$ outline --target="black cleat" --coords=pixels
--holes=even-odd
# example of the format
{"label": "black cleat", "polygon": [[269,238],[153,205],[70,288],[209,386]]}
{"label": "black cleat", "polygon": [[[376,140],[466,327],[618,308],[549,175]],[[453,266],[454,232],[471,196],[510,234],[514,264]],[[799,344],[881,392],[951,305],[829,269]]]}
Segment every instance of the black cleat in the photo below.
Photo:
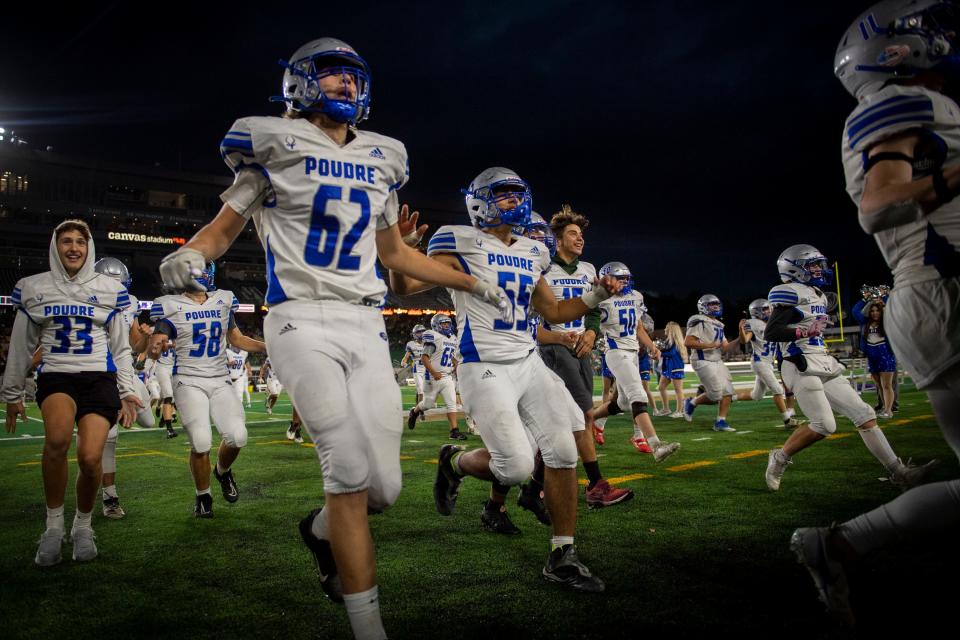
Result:
{"label": "black cleat", "polygon": [[485,507],[481,510],[481,522],[482,526],[485,530],[490,532],[508,535],[518,535],[522,532],[511,521],[506,511],[501,508],[491,511]]}
{"label": "black cleat", "polygon": [[420,413],[415,407],[410,410],[408,415],[407,424],[409,430],[415,429],[417,419],[420,415]]}
{"label": "black cleat", "polygon": [[167,429],[166,436],[169,440],[170,439],[177,437],[178,435],[174,429],[173,430],[172,426],[168,426]]}
{"label": "black cleat", "polygon": [[517,502],[518,506],[533,513],[540,523],[548,526],[551,525],[551,519],[548,511],[540,491],[535,490],[531,484],[527,483],[522,485]]}
{"label": "black cleat", "polygon": [[312,533],[311,526],[314,519],[321,509],[315,509],[306,517],[300,520],[298,527],[301,538],[313,555],[317,572],[322,590],[329,599],[338,603],[343,603],[342,588],[331,546],[329,541],[318,538]]}
{"label": "black cleat", "polygon": [[454,440],[462,441],[468,439],[467,435],[462,433],[458,429],[454,429],[449,432],[449,439]]}
{"label": "black cleat", "polygon": [[554,550],[549,554],[547,563],[542,572],[543,577],[548,581],[555,582],[579,591],[594,593],[602,593],[605,589],[605,585],[601,579],[592,575],[588,568],[579,561],[573,545],[566,545]]}
{"label": "black cleat", "polygon": [[438,468],[434,486],[434,497],[437,510],[441,515],[449,516],[453,513],[458,495],[462,477],[456,474],[451,467],[451,458],[457,452],[463,450],[462,446],[448,444],[441,447],[438,457]]}
{"label": "black cleat", "polygon": [[208,494],[204,494],[196,496],[196,500],[194,512],[194,516],[198,518],[213,518],[212,506],[213,502],[212,495]]}
{"label": "black cleat", "polygon": [[234,503],[238,501],[239,497],[238,488],[232,474],[232,469],[229,469],[221,475],[217,470],[216,466],[214,466],[213,473],[215,477],[220,483],[223,495],[225,500],[230,503]]}

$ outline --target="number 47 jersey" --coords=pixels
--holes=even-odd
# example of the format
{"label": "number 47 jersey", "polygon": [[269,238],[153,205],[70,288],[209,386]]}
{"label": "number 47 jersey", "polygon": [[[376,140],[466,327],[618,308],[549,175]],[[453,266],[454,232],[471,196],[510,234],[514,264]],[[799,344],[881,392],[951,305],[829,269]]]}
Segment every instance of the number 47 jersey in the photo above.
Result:
{"label": "number 47 jersey", "polygon": [[503,321],[497,308],[468,292],[452,291],[458,319],[459,345],[463,363],[480,362],[502,363],[521,359],[535,348],[529,324],[529,315],[532,292],[550,263],[549,253],[541,242],[522,237],[514,237],[512,244],[506,245],[495,236],[470,226],[449,224],[438,229],[428,244],[427,255],[448,254],[456,256],[464,271],[481,280],[503,288],[514,307],[514,321],[510,323]]}
{"label": "number 47 jersey", "polygon": [[230,290],[217,290],[210,293],[202,304],[182,295],[166,295],[156,299],[151,310],[151,317],[156,323],[156,330],[164,333],[176,341],[176,355],[173,374],[204,377],[225,376],[230,372],[226,352],[228,330],[234,325],[233,316],[238,307],[238,301]]}
{"label": "number 47 jersey", "polygon": [[407,151],[399,141],[367,131],[350,130],[352,137],[341,147],[308,120],[273,117],[248,117],[236,121],[221,143],[221,155],[235,174],[235,182],[220,198],[248,220],[252,216],[266,254],[267,289],[266,303],[273,306],[288,300],[336,300],[373,306],[381,304],[387,287],[375,270],[375,232],[397,223],[397,191],[408,179]]}

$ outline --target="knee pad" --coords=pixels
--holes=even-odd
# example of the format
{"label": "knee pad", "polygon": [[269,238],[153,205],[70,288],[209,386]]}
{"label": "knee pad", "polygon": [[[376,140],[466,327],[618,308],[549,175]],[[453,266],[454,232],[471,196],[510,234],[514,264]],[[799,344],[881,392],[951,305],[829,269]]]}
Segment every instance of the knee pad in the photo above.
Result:
{"label": "knee pad", "polygon": [[560,469],[575,468],[577,464],[578,454],[576,443],[572,433],[560,434],[551,442],[550,450],[541,449],[541,454],[545,467]]}
{"label": "knee pad", "polygon": [[620,408],[618,399],[615,399],[608,402],[608,416],[612,417],[613,416],[618,415],[624,411]]}
{"label": "knee pad", "polygon": [[119,432],[119,428],[118,425],[113,425],[108,432],[106,443],[109,444],[116,444]]}
{"label": "knee pad", "polygon": [[832,435],[836,430],[836,423],[834,419],[822,421],[811,420],[809,426],[810,429],[816,433],[825,437]]}
{"label": "knee pad", "polygon": [[759,385],[755,385],[751,392],[750,396],[753,401],[758,401],[762,399],[764,390],[763,386]]}
{"label": "knee pad", "polygon": [[532,452],[525,450],[520,454],[499,460],[490,459],[490,468],[496,479],[502,484],[507,486],[511,486],[519,484],[525,481],[533,472],[534,464]]}
{"label": "knee pad", "polygon": [[386,509],[396,502],[401,490],[401,478],[400,474],[396,474],[397,478],[382,479],[378,487],[371,484],[368,488],[368,512],[381,513]]}
{"label": "knee pad", "polygon": [[231,432],[226,432],[222,434],[222,438],[230,447],[238,449],[242,448],[247,444],[248,434],[246,428],[244,427]]}
{"label": "knee pad", "polygon": [[632,414],[634,418],[642,414],[647,413],[647,403],[643,402],[632,402],[631,404]]}

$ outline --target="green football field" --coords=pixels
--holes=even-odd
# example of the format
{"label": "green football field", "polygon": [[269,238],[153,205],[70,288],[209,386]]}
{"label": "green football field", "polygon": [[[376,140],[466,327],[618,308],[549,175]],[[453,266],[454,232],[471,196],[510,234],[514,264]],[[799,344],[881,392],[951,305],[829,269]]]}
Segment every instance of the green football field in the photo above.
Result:
{"label": "green football field", "polygon": [[[453,517],[437,515],[431,494],[438,448],[446,442],[444,421],[425,422],[404,434],[401,453],[405,487],[396,505],[384,515],[372,517],[384,624],[391,638],[458,638],[743,637],[824,637],[830,626],[806,574],[787,549],[792,529],[846,519],[898,496],[848,421],[840,419],[839,433],[795,457],[778,494],[767,491],[763,479],[768,450],[787,438],[771,400],[734,403],[729,418],[737,433],[713,433],[713,407],[699,408],[693,422],[655,418],[660,437],[682,442],[682,450],[659,466],[630,447],[631,426],[623,417],[609,420],[599,462],[607,479],[637,492],[634,500],[608,509],[589,510],[581,499],[576,543],[583,561],[608,584],[603,595],[572,594],[544,581],[539,573],[548,551],[549,531],[511,500],[509,512],[523,535],[504,537],[482,531],[478,517],[488,486],[466,479]],[[350,633],[345,611],[321,596],[309,556],[299,541],[295,523],[323,500],[319,465],[309,443],[298,446],[283,437],[291,406],[284,395],[273,417],[264,413],[260,393],[248,413],[251,440],[234,467],[242,499],[228,506],[214,482],[214,519],[195,520],[185,436],[168,441],[160,431],[123,431],[118,444],[118,488],[128,517],[112,522],[94,512],[100,558],[86,565],[69,560],[70,544],[64,545],[64,563],[44,570],[32,564],[44,517],[40,470],[42,424],[35,406],[29,407],[32,421],[0,439],[2,550],[0,554],[0,612],[5,638],[87,637],[92,638],[348,638]],[[854,578],[854,594],[865,637],[902,625],[928,630],[947,611],[956,591],[936,585],[956,575],[957,559],[924,545],[905,545],[874,557]],[[896,418],[881,423],[899,456],[941,460],[935,480],[957,477],[957,461],[939,433],[925,396],[905,386]],[[67,497],[67,518],[74,514],[72,488]],[[404,390],[405,406],[411,406],[412,390]],[[480,447],[480,439],[471,436],[466,445]]]}

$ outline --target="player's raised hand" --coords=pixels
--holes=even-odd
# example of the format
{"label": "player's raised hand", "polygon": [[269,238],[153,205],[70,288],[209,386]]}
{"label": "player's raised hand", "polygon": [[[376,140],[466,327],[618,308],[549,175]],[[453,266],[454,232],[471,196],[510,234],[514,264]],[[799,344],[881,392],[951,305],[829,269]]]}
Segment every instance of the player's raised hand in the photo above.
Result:
{"label": "player's raised hand", "polygon": [[121,398],[121,408],[118,416],[118,420],[122,427],[129,428],[135,420],[138,410],[143,408],[143,404],[136,394],[132,394]]}
{"label": "player's raised hand", "polygon": [[418,246],[429,227],[425,224],[417,226],[419,215],[418,210],[411,213],[407,204],[403,204],[400,210],[398,222],[398,230],[404,242],[409,246]]}
{"label": "player's raised hand", "polygon": [[202,292],[207,290],[194,279],[201,276],[206,265],[206,260],[201,253],[193,249],[183,247],[168,255],[162,260],[159,268],[163,284],[168,290],[176,292],[189,291]]}
{"label": "player's raised hand", "polygon": [[6,403],[6,410],[5,424],[7,433],[15,433],[16,429],[16,420],[18,415],[25,424],[28,420],[27,415],[22,401],[18,401],[13,403]]}
{"label": "player's raised hand", "polygon": [[594,283],[595,288],[597,287],[601,287],[607,291],[609,295],[618,295],[622,289],[623,283],[618,278],[608,275],[601,278],[595,278]]}

